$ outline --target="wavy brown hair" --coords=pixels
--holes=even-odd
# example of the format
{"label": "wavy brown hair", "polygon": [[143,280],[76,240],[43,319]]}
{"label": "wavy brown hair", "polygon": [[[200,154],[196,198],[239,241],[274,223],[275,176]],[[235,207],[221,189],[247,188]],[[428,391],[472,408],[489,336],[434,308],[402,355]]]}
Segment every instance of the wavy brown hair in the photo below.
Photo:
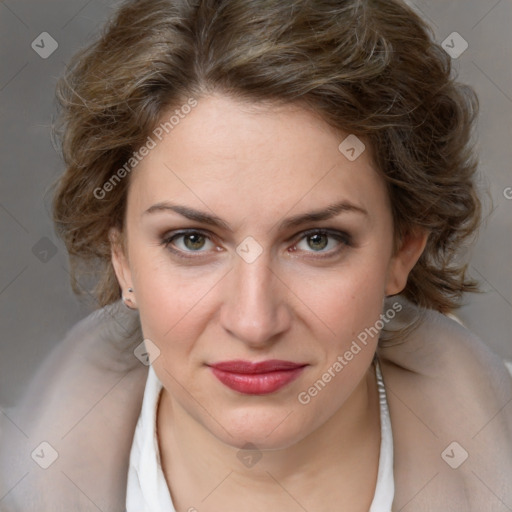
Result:
{"label": "wavy brown hair", "polygon": [[164,114],[192,97],[198,99],[215,91],[251,103],[298,104],[315,112],[333,127],[356,135],[369,144],[374,162],[386,180],[392,207],[396,248],[404,235],[418,226],[430,230],[427,247],[412,271],[403,294],[415,304],[445,312],[457,307],[464,291],[476,291],[476,284],[466,277],[466,265],[455,263],[457,251],[479,226],[481,206],[473,181],[477,166],[472,137],[474,123],[478,110],[478,98],[471,87],[458,83],[452,75],[451,59],[435,41],[433,31],[408,5],[395,0],[135,0],[123,2],[95,41],[76,54],[56,87],[60,113],[55,132],[60,141],[66,169],[58,183],[53,205],[54,223],[70,254],[73,290],[79,291],[80,261],[97,272],[96,297],[102,306],[120,299],[120,290],[110,260],[109,228],[116,226],[122,230],[129,177],[119,181],[106,197],[98,198],[96,193],[145,141]]}

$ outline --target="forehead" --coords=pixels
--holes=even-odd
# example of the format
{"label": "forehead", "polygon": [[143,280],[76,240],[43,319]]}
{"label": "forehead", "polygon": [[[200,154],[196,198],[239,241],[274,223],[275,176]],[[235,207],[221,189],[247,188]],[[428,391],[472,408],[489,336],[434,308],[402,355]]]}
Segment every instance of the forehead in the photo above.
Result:
{"label": "forehead", "polygon": [[281,205],[284,209],[300,202],[309,206],[332,203],[341,198],[357,203],[364,208],[385,206],[386,198],[384,182],[372,163],[369,148],[352,135],[336,130],[315,114],[297,105],[275,106],[243,103],[224,96],[214,95],[200,99],[194,108],[169,122],[176,108],[162,116],[160,126],[168,128],[151,134],[155,145],[132,173],[129,202],[136,203],[137,209],[150,207],[150,203],[188,198],[196,204],[223,201],[247,207],[247,213],[261,211],[263,204]]}

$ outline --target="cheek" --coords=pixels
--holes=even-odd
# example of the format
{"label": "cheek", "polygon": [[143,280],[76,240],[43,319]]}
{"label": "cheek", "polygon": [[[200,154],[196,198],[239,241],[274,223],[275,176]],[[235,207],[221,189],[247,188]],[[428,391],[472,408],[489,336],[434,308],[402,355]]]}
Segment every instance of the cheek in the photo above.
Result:
{"label": "cheek", "polygon": [[211,314],[211,302],[215,295],[215,290],[222,275],[210,268],[186,267],[179,268],[171,263],[163,250],[144,248],[140,250],[134,249],[132,259],[134,284],[143,334],[157,345],[166,358],[170,352],[175,355],[180,354],[186,356],[190,353],[195,341],[200,335]]}
{"label": "cheek", "polygon": [[322,293],[316,288],[314,293],[309,289],[311,299],[322,322],[328,329],[321,328],[316,337],[319,363],[302,387],[297,397],[302,413],[315,420],[319,424],[325,421],[340,408],[364,377],[372,361],[382,326],[381,316],[383,311],[386,270],[385,262],[375,259],[372,264],[362,258],[358,263],[341,270],[336,276],[326,280]]}
{"label": "cheek", "polygon": [[326,333],[321,339],[327,340],[327,346],[337,350],[341,350],[367,328],[374,325],[382,312],[385,295],[386,273],[386,262],[376,258],[357,257],[337,269],[315,279],[306,279],[302,281],[296,293],[317,317],[316,323],[326,328],[321,330]]}
{"label": "cheek", "polygon": [[161,255],[159,249],[143,248],[135,248],[131,253],[132,274],[144,337],[157,340],[164,340],[166,333],[170,334],[174,329],[180,318],[184,317],[188,311],[192,308],[195,295],[199,295],[199,286],[197,281],[193,284],[184,282],[171,272],[171,266],[165,260],[165,255]]}

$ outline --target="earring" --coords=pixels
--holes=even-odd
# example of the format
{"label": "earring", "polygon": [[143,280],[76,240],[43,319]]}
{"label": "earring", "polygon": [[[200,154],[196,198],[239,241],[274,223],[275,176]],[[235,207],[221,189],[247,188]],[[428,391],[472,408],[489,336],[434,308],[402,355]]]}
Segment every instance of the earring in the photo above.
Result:
{"label": "earring", "polygon": [[[122,296],[122,300],[125,306],[129,309],[135,309],[128,305],[128,301],[129,303],[133,303],[133,302],[131,298],[128,298],[123,295]],[[126,290],[130,293],[133,293],[133,288],[128,288],[128,290]]]}

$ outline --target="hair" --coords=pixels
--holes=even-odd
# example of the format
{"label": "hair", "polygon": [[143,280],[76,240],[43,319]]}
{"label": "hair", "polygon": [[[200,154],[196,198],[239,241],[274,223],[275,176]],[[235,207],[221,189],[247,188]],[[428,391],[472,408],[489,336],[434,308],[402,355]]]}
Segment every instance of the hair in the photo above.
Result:
{"label": "hair", "polygon": [[434,39],[433,30],[408,5],[395,0],[134,0],[123,2],[105,26],[96,41],[77,52],[57,86],[58,118],[54,133],[58,136],[66,169],[58,182],[53,204],[54,223],[69,252],[74,292],[80,292],[79,280],[84,268],[95,271],[97,301],[102,307],[120,299],[120,289],[112,266],[109,233],[111,227],[123,228],[129,179],[118,179],[105,198],[97,194],[121,167],[129,170],[137,164],[130,159],[163,118],[163,114],[193,99],[216,93],[252,103],[295,104],[311,110],[336,129],[355,135],[369,144],[374,162],[386,181],[393,216],[395,249],[408,232],[422,227],[430,232],[425,250],[411,272],[402,295],[420,307],[446,312],[459,307],[463,292],[477,291],[477,284],[466,276],[467,264],[457,263],[457,254],[480,224],[481,206],[473,179],[478,165],[472,137],[479,101],[472,87],[454,81],[450,57]]}

